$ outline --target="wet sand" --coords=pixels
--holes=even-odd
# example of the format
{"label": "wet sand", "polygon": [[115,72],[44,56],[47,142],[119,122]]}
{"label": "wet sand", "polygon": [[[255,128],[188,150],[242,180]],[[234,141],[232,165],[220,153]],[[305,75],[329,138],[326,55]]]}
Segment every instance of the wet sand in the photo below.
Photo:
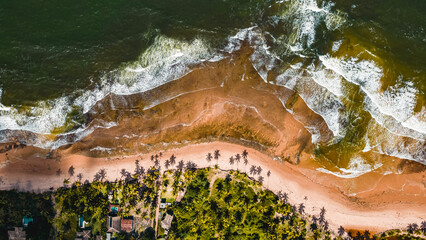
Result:
{"label": "wet sand", "polygon": [[[380,168],[356,178],[341,178],[317,171],[318,167],[327,167],[325,163],[316,161],[312,156],[314,146],[311,135],[303,125],[314,125],[322,135],[320,141],[327,142],[332,136],[322,117],[311,111],[301,98],[297,98],[292,91],[266,82],[259,76],[248,60],[249,52],[242,51],[231,59],[196,66],[186,76],[145,93],[125,96],[111,95],[100,102],[85,115],[89,127],[104,122],[115,122],[112,127],[98,128],[75,143],[63,146],[53,151],[20,144],[15,142],[0,144],[0,175],[3,179],[0,189],[17,189],[25,191],[41,191],[62,186],[65,178],[75,182],[77,173],[82,173],[84,179],[92,180],[98,169],[106,169],[108,181],[120,178],[121,168],[133,172],[135,159],[141,159],[141,165],[147,167],[154,164],[149,160],[151,154],[164,152],[161,163],[164,170],[164,160],[174,153],[181,160],[195,162],[200,168],[214,164],[204,160],[207,153],[218,149],[223,153],[218,163],[221,169],[239,169],[243,171],[250,169],[242,163],[229,166],[228,157],[247,149],[249,153],[249,165],[263,166],[264,186],[276,192],[281,190],[289,193],[291,204],[304,203],[309,214],[318,214],[323,205],[327,210],[326,216],[334,229],[341,225],[348,229],[368,229],[373,232],[396,228],[404,228],[410,223],[419,223],[426,218],[426,170],[418,166],[411,167],[399,159],[372,153],[377,161],[384,164]],[[75,167],[74,177],[68,176],[67,171],[71,165]],[[50,135],[43,137],[61,139],[65,135]],[[27,142],[31,142],[32,135],[24,133]],[[272,173],[269,179],[265,174],[269,169]],[[57,169],[61,169],[62,175],[56,176]],[[76,138],[71,134],[64,137],[71,139]]]}

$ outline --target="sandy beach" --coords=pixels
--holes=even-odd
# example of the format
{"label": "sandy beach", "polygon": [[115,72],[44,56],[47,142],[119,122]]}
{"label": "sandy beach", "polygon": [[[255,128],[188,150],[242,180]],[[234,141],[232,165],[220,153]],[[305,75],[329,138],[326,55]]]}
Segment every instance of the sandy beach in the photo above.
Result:
{"label": "sandy beach", "polygon": [[[161,167],[165,171],[164,162],[174,153],[177,157],[177,162],[181,160],[195,162],[199,168],[213,166],[217,161],[207,162],[205,155],[219,148],[221,156],[217,163],[221,169],[228,170],[233,169],[248,172],[251,165],[259,166],[263,169],[261,175],[265,178],[264,186],[275,192],[281,191],[289,193],[290,204],[296,204],[305,203],[307,214],[318,215],[322,206],[327,210],[326,217],[333,229],[341,225],[348,229],[368,229],[373,232],[377,232],[397,228],[405,228],[409,223],[420,222],[426,219],[426,191],[421,187],[416,188],[413,182],[421,180],[423,173],[413,174],[404,177],[404,186],[400,189],[395,186],[384,187],[386,182],[401,184],[397,175],[390,174],[383,177],[379,186],[362,193],[362,197],[345,195],[338,187],[346,180],[324,173],[318,173],[314,174],[307,169],[303,170],[287,162],[281,163],[258,151],[235,144],[220,142],[214,142],[190,145],[162,152]],[[155,165],[150,159],[151,155],[159,152],[138,155],[107,158],[93,158],[80,155],[63,153],[60,161],[42,158],[29,160],[14,158],[0,169],[0,175],[4,177],[1,189],[16,189],[28,191],[41,191],[62,186],[64,178],[74,182],[77,174],[81,173],[84,180],[92,180],[94,175],[101,169],[105,169],[107,173],[107,179],[111,181],[121,177],[121,168],[133,173],[136,159],[140,160],[140,165],[146,168]],[[241,153],[245,148],[249,152],[249,162],[246,167],[241,160],[239,164],[229,165],[229,157],[237,153]],[[68,176],[68,170],[71,165],[75,167],[75,173],[73,177]],[[59,176],[55,175],[59,168],[63,173]],[[270,177],[266,175],[268,170],[272,171]],[[313,179],[322,179],[317,182]]]}

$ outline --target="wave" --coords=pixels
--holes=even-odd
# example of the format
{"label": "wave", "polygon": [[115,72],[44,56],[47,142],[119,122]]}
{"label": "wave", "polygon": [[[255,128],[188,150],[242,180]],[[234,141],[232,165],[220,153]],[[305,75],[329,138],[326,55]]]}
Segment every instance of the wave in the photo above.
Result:
{"label": "wave", "polygon": [[381,167],[384,164],[378,163],[371,164],[366,161],[366,160],[359,156],[358,156],[351,158],[347,168],[339,168],[339,170],[334,172],[323,168],[317,168],[317,171],[323,172],[329,174],[342,178],[355,178],[365,174],[369,172],[371,172]]}
{"label": "wave", "polygon": [[[163,36],[157,36],[153,44],[145,51],[141,55],[138,61],[128,64],[117,70],[104,76],[99,86],[94,89],[76,92],[77,97],[73,96],[61,97],[56,99],[45,101],[40,101],[36,105],[25,108],[0,106],[0,131],[9,130],[29,131],[41,135],[47,135],[44,139],[39,142],[34,144],[41,147],[48,148],[58,147],[69,143],[62,139],[53,141],[49,136],[57,129],[63,128],[67,124],[71,124],[78,125],[78,122],[67,123],[73,120],[68,116],[76,109],[84,114],[88,112],[97,102],[103,99],[110,94],[123,95],[128,95],[148,91],[168,82],[179,78],[188,73],[193,65],[197,64],[207,59],[211,59],[213,55],[208,45],[201,39],[195,39],[189,42],[181,41]],[[85,126],[81,127],[65,134],[76,135],[77,133],[88,132]],[[9,140],[3,136],[2,141]],[[216,62],[219,56],[216,56]]]}

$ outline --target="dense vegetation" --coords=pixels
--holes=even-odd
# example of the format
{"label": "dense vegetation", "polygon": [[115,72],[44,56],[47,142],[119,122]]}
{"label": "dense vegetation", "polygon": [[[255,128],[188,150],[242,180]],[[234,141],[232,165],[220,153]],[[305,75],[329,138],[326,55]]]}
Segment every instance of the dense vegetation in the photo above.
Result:
{"label": "dense vegetation", "polygon": [[7,231],[9,226],[22,226],[22,220],[24,216],[31,217],[34,221],[29,224],[26,230],[28,237],[34,240],[39,240],[50,239],[53,233],[52,231],[52,223],[55,213],[53,208],[52,197],[50,192],[39,194],[19,192],[12,190],[14,191],[0,191],[0,240],[7,239]]}
{"label": "dense vegetation", "polygon": [[[117,204],[119,208],[118,216],[127,217],[132,216],[147,222],[145,226],[139,225],[131,233],[122,232],[113,234],[114,239],[156,239],[155,235],[169,239],[421,239],[426,233],[426,222],[419,224],[410,224],[406,231],[394,230],[372,235],[368,231],[360,232],[346,231],[341,226],[336,233],[330,232],[325,217],[326,210],[323,208],[318,216],[312,216],[304,212],[304,204],[290,205],[287,194],[279,192],[277,195],[262,187],[262,178],[256,181],[240,171],[223,171],[218,169],[217,165],[213,168],[197,169],[195,163],[180,161],[176,164],[174,155],[164,166],[176,165],[177,170],[168,170],[161,174],[159,161],[153,156],[155,167],[145,170],[136,160],[136,167],[133,174],[122,168],[121,173],[122,177],[115,182],[104,181],[106,174],[105,170],[100,170],[95,176],[92,183],[77,181],[71,184],[66,179],[63,187],[55,191],[41,194],[0,191],[0,240],[7,239],[7,230],[15,226],[22,226],[22,218],[27,215],[35,220],[26,227],[27,239],[75,239],[77,231],[81,231],[77,219],[82,216],[87,223],[86,229],[91,229],[93,240],[97,234],[105,237],[109,204]],[[163,219],[166,212],[174,217],[168,233],[157,223]],[[159,209],[159,202],[162,197],[173,204],[163,209]],[[175,201],[178,193],[186,192],[181,201]],[[215,159],[220,155],[218,150],[214,155],[208,153],[208,158]],[[250,174],[261,170],[252,165]],[[162,217],[157,219],[158,212]]]}
{"label": "dense vegetation", "polygon": [[204,170],[199,170],[195,178],[189,185],[184,199],[172,209],[176,218],[173,222],[171,233],[169,233],[169,239],[255,239],[305,239],[307,232],[306,226],[307,222],[294,212],[291,206],[277,199],[279,198],[271,192],[266,190],[262,190],[255,182],[249,180],[242,174],[235,172],[232,178],[230,174],[224,179],[220,178],[216,179],[210,191],[210,183],[208,177],[208,171]]}

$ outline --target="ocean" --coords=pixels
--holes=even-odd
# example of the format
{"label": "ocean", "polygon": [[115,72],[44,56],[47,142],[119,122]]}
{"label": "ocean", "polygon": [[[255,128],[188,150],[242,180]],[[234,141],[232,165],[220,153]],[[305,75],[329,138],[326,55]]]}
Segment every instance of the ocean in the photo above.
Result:
{"label": "ocean", "polygon": [[[337,0],[333,1],[299,0],[268,1],[264,0],[184,0],[167,1],[161,0],[67,1],[39,0],[17,1],[5,0],[0,2],[0,141],[4,142],[21,137],[22,133],[40,135],[80,133],[84,138],[88,123],[84,115],[98,102],[110,94],[124,95],[145,92],[186,75],[197,64],[208,61],[212,62],[227,58],[247,43],[253,50],[250,59],[253,66],[265,82],[294,90],[311,110],[322,117],[333,134],[333,139],[325,143],[321,141],[315,126],[305,126],[312,135],[312,142],[316,145],[313,157],[352,169],[343,171],[343,177],[380,167],[367,153],[372,152],[426,164],[426,32],[426,2],[422,0],[357,0]],[[57,148],[70,142],[52,140],[26,142],[43,148]]]}

